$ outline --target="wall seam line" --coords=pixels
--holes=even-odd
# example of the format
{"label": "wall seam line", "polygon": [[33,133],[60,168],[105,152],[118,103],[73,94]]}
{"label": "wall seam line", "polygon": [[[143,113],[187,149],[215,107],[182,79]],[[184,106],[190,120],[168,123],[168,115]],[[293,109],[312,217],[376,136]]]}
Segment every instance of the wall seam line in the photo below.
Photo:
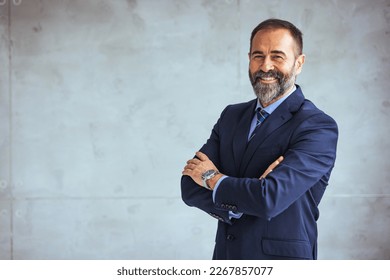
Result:
{"label": "wall seam line", "polygon": [[12,110],[13,112],[12,91],[12,48],[11,25],[11,2],[8,2],[8,62],[8,81],[9,115],[9,176],[10,198],[10,259],[13,260],[14,258],[14,219],[13,221],[14,213],[14,208],[13,201],[14,203],[13,189],[14,185],[13,184],[13,159],[12,161],[13,153],[13,121],[12,116],[13,118]]}

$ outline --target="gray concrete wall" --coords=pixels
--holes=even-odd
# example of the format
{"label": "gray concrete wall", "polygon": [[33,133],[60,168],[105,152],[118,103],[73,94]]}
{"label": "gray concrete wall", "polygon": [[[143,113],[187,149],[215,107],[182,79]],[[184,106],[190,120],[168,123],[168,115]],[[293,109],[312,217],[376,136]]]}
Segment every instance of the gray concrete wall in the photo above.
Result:
{"label": "gray concrete wall", "polygon": [[180,197],[180,174],[185,161],[204,143],[221,111],[227,104],[245,101],[254,98],[247,76],[249,37],[252,28],[260,21],[270,17],[280,17],[291,21],[304,31],[304,50],[308,58],[298,81],[308,98],[337,120],[340,130],[340,137],[337,161],[329,187],[320,206],[319,237],[319,259],[390,259],[390,193],[389,188],[390,128],[389,124],[390,106],[389,90],[390,0],[314,1],[308,0],[286,1],[225,0],[215,1],[104,0],[94,1],[2,0],[0,7],[0,259],[211,259],[216,221],[200,211],[185,206]]}

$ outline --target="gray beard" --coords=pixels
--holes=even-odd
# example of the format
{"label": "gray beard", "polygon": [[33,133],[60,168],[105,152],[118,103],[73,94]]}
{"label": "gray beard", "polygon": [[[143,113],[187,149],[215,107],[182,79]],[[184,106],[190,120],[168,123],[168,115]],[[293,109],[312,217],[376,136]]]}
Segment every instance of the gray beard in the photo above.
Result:
{"label": "gray beard", "polygon": [[282,78],[277,78],[277,82],[273,84],[262,84],[259,79],[256,83],[253,78],[251,74],[249,73],[250,78],[253,88],[255,94],[261,103],[262,104],[267,104],[281,96],[290,88],[294,85],[295,81],[295,72],[293,68],[290,73],[285,76],[279,74]]}

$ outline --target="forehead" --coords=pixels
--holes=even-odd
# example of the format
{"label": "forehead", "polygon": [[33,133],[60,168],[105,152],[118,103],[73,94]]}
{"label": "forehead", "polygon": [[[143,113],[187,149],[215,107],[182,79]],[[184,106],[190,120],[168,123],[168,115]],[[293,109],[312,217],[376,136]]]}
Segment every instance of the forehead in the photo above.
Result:
{"label": "forehead", "polygon": [[264,29],[257,32],[253,39],[251,52],[256,51],[268,52],[276,50],[285,52],[287,54],[293,54],[296,50],[297,46],[289,30],[285,29]]}

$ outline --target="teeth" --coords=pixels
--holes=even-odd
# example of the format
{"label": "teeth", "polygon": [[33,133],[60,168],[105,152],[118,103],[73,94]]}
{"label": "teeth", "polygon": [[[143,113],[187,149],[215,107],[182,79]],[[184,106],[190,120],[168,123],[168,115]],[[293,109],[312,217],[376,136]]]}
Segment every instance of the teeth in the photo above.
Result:
{"label": "teeth", "polygon": [[267,81],[275,80],[275,78],[269,77],[263,77],[260,79]]}

